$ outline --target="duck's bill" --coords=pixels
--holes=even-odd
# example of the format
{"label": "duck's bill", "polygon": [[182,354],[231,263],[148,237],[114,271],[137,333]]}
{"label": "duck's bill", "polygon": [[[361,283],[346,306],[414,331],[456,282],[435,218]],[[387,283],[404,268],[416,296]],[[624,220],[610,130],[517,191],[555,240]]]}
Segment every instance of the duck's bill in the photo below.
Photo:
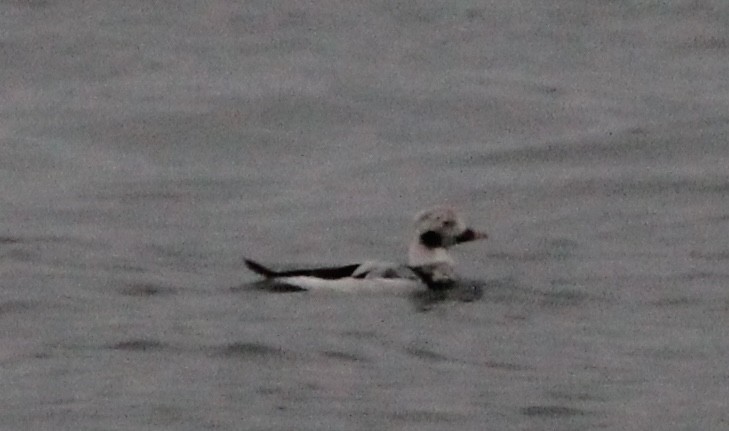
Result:
{"label": "duck's bill", "polygon": [[464,231],[459,235],[455,238],[457,243],[461,243],[484,239],[488,238],[488,235],[484,232],[474,230],[469,228]]}

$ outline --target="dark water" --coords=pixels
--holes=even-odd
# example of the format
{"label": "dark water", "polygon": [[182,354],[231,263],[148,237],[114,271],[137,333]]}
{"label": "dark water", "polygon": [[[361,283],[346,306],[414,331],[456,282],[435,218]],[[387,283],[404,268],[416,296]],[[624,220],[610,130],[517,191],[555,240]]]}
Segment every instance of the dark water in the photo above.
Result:
{"label": "dark water", "polygon": [[[663,430],[723,429],[729,427],[729,244],[729,4],[723,1],[574,1],[178,2],[15,1],[0,3],[0,191],[1,428],[60,430],[340,429]],[[464,246],[456,252],[462,274],[485,282],[479,301],[438,300],[422,307],[417,297],[275,294],[242,287],[256,279],[242,265],[243,255],[266,262],[349,263],[364,257],[402,260],[411,216],[420,209],[443,201],[464,209],[473,225],[489,230],[491,241]]]}

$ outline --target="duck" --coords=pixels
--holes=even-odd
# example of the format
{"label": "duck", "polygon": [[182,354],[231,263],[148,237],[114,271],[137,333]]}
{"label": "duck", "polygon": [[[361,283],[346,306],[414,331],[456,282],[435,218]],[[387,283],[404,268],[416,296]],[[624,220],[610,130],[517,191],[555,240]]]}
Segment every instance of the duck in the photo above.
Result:
{"label": "duck", "polygon": [[408,264],[371,260],[343,265],[316,267],[304,267],[282,270],[277,270],[251,259],[244,258],[244,263],[247,268],[263,278],[262,285],[280,291],[325,291],[368,292],[383,291],[410,292],[424,289],[438,291],[450,289],[456,286],[460,280],[455,270],[455,261],[449,254],[450,247],[488,238],[487,233],[469,227],[455,208],[440,205],[418,212],[413,221],[413,232],[408,249]]}

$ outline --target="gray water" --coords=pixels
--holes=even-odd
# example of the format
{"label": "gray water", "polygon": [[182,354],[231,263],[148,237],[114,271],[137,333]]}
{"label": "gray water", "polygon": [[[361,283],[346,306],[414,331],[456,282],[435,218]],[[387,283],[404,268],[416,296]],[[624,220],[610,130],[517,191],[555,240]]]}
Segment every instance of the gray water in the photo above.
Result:
{"label": "gray water", "polygon": [[[0,429],[75,430],[445,430],[647,430],[729,429],[729,167],[729,3],[722,0],[428,1],[319,2],[139,1],[15,1],[0,3],[0,327]],[[384,295],[278,294],[249,288],[257,278],[242,266],[243,256],[269,263],[351,263],[367,257],[403,261],[411,216],[420,209],[444,202],[462,209],[473,226],[489,231],[491,239],[454,250],[462,275],[484,281],[484,296],[475,302],[439,301],[422,308],[414,298]]]}

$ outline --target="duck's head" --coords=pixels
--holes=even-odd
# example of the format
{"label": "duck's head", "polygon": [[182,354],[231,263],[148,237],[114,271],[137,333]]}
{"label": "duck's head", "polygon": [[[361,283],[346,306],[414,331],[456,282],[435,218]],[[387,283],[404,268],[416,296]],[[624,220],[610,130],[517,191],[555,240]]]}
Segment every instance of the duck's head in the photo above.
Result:
{"label": "duck's head", "polygon": [[470,228],[453,208],[441,206],[419,212],[415,218],[415,234],[409,250],[409,265],[415,266],[439,263],[453,263],[446,251],[451,246],[462,243],[487,238],[487,234]]}

